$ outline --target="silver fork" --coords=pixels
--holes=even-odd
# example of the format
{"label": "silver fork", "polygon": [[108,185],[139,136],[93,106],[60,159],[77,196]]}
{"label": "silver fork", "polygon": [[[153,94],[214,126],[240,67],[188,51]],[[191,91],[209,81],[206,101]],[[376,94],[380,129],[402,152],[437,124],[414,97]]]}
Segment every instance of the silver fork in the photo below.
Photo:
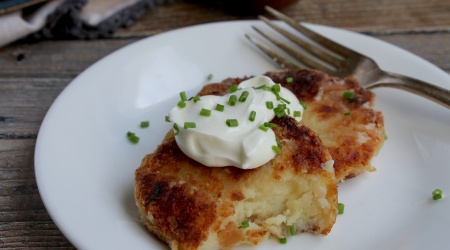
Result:
{"label": "silver fork", "polygon": [[[369,89],[379,87],[392,87],[408,91],[429,99],[450,109],[450,91],[423,81],[406,76],[381,70],[374,60],[335,42],[313,31],[305,26],[272,8],[266,6],[266,10],[275,17],[283,21],[307,38],[307,40],[279,26],[262,15],[259,18],[272,28],[295,44],[303,49],[295,49],[258,28],[253,27],[256,31],[276,46],[283,50],[289,55],[296,59],[301,64],[297,64],[266,46],[257,39],[246,34],[246,37],[255,45],[270,57],[283,68],[296,68],[307,67],[317,69],[332,75],[344,78],[345,77],[353,76],[359,81],[362,87]],[[307,41],[308,38],[313,42]]]}

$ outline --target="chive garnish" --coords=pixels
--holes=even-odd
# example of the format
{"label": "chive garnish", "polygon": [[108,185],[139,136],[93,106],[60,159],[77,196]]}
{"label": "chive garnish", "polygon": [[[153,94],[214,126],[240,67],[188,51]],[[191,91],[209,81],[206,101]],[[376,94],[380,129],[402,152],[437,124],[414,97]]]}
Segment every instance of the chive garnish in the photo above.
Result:
{"label": "chive garnish", "polygon": [[146,128],[150,126],[150,122],[148,121],[143,121],[140,123],[140,127],[142,128]]}
{"label": "chive garnish", "polygon": [[343,94],[343,97],[350,100],[351,99],[353,99],[355,94],[354,92],[345,91]]}
{"label": "chive garnish", "polygon": [[240,228],[244,229],[248,227],[249,227],[249,221],[247,220],[244,221],[240,224],[242,225],[237,228]]}
{"label": "chive garnish", "polygon": [[177,134],[178,136],[179,130],[178,126],[175,122],[173,126],[174,132],[175,137]]}
{"label": "chive garnish", "polygon": [[212,80],[213,78],[213,73],[212,75],[211,73],[207,75],[207,80]]}
{"label": "chive garnish", "polygon": [[274,145],[273,144],[272,149],[276,154],[280,154],[281,152],[280,148]]}
{"label": "chive garnish", "polygon": [[279,118],[284,117],[282,116],[286,115],[286,113],[283,109],[282,111],[276,113],[276,116]]}
{"label": "chive garnish", "polygon": [[228,90],[229,93],[233,93],[237,91],[238,90],[238,86],[236,85],[232,85]]}
{"label": "chive garnish", "polygon": [[249,118],[249,120],[253,122],[255,120],[256,116],[256,112],[252,110],[250,113]]}
{"label": "chive garnish", "polygon": [[294,111],[294,115],[293,113],[294,117],[301,117],[301,112],[299,111]]}
{"label": "chive garnish", "polygon": [[171,122],[170,119],[170,117],[169,116],[165,116],[165,121],[167,122]]}
{"label": "chive garnish", "polygon": [[187,99],[185,91],[183,91],[179,93],[180,96],[182,101],[187,101]]}
{"label": "chive garnish", "polygon": [[442,190],[440,189],[435,189],[432,193],[433,200],[438,200],[442,198]]}
{"label": "chive garnish", "polygon": [[266,107],[269,109],[273,109],[273,102],[269,101],[266,102]]}
{"label": "chive garnish", "polygon": [[296,234],[296,231],[294,226],[292,225],[289,226],[290,235],[293,236]]}
{"label": "chive garnish", "polygon": [[265,132],[267,132],[269,128],[265,126],[262,124],[258,127],[258,128],[264,131]]}
{"label": "chive garnish", "polygon": [[277,146],[277,147],[281,149],[282,148],[282,144],[280,140],[276,140]]}
{"label": "chive garnish", "polygon": [[286,244],[287,243],[287,239],[285,236],[284,238],[280,238],[279,241],[281,244]]}
{"label": "chive garnish", "polygon": [[227,126],[230,127],[237,127],[239,124],[237,120],[235,119],[227,119],[226,122]]}
{"label": "chive garnish", "polygon": [[287,77],[285,80],[286,83],[292,83],[293,82],[293,78],[291,77]]}
{"label": "chive garnish", "polygon": [[272,128],[277,127],[277,125],[273,123],[267,122],[266,121],[263,125],[268,128]]}
{"label": "chive garnish", "polygon": [[180,100],[177,105],[178,107],[183,108],[186,106],[186,102],[182,100]]}
{"label": "chive garnish", "polygon": [[249,92],[247,91],[243,91],[240,97],[239,96],[239,101],[241,102],[245,102],[249,94]]}
{"label": "chive garnish", "polygon": [[384,134],[384,140],[388,140],[388,138],[387,134]]}
{"label": "chive garnish", "polygon": [[302,106],[305,111],[307,108],[307,104],[303,101],[298,102],[301,104],[299,105],[303,105]]}
{"label": "chive garnish", "polygon": [[128,130],[127,135],[128,140],[134,144],[137,144],[138,143],[140,139],[139,137],[135,135],[135,133],[129,131]]}
{"label": "chive garnish", "polygon": [[211,114],[211,110],[203,108],[202,108],[200,112],[201,117],[202,116],[206,116],[209,117]]}
{"label": "chive garnish", "polygon": [[235,95],[231,95],[229,98],[228,104],[231,106],[234,106],[235,105],[237,100],[237,96]]}
{"label": "chive garnish", "polygon": [[346,112],[343,114],[347,116],[351,114],[351,112],[349,111],[347,112]]}
{"label": "chive garnish", "polygon": [[222,112],[224,111],[224,105],[218,104],[217,104],[215,108],[215,110]]}
{"label": "chive garnish", "polygon": [[199,101],[200,101],[200,97],[197,95],[192,97],[188,100],[193,100],[194,102],[195,103]]}
{"label": "chive garnish", "polygon": [[272,92],[277,93],[279,93],[281,89],[280,84],[276,83],[278,84],[273,85],[271,88]]}
{"label": "chive garnish", "polygon": [[194,122],[185,122],[184,125],[185,130],[186,129],[191,128],[196,128],[196,123]]}
{"label": "chive garnish", "polygon": [[338,203],[338,214],[343,214],[344,212],[345,205],[342,203]]}

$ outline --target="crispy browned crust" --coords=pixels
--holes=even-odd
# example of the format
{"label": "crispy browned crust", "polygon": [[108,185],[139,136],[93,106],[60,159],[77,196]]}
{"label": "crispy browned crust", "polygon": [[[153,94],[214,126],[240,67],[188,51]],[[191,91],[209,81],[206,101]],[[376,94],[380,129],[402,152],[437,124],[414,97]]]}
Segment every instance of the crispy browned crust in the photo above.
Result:
{"label": "crispy browned crust", "polygon": [[[317,132],[330,152],[335,162],[334,166],[337,181],[356,176],[365,170],[370,171],[376,170],[371,164],[371,159],[376,156],[384,141],[384,121],[381,112],[374,110],[373,105],[375,96],[371,91],[363,89],[354,78],[341,79],[336,77],[331,77],[324,73],[316,70],[300,69],[289,69],[265,73],[274,81],[291,90],[300,100],[305,102],[308,107],[303,116],[302,123]],[[220,83],[207,85],[201,90],[200,94],[205,95],[211,94],[220,95],[226,94],[229,87],[249,78],[244,78],[229,78]],[[351,91],[355,93],[354,99],[347,99],[342,96],[345,91]],[[286,78],[292,78],[293,82],[287,83]]]}
{"label": "crispy browned crust", "polygon": [[[301,230],[323,234],[327,234],[334,224],[337,210],[337,187],[334,173],[323,169],[322,164],[331,160],[331,156],[315,132],[297,123],[294,119],[287,117],[275,118],[272,122],[278,125],[274,130],[277,138],[282,144],[282,152],[269,162],[258,168],[250,170],[243,170],[233,167],[216,168],[206,167],[188,157],[180,150],[175,141],[173,133],[169,132],[160,146],[151,154],[145,156],[140,167],[135,171],[135,197],[143,220],[149,230],[168,243],[172,249],[196,249],[210,241],[218,241],[214,248],[226,249],[242,243],[255,244],[268,237],[270,233],[263,220],[255,215],[249,218],[241,216],[249,211],[239,211],[245,202],[252,202],[249,194],[263,190],[264,186],[271,185],[281,188],[285,185],[310,178],[313,185],[320,185],[320,190],[326,190],[326,195],[319,197],[325,199],[329,203],[329,207],[317,208],[318,204],[314,203],[302,209],[318,209],[322,225],[312,220],[309,226]],[[245,219],[250,220],[254,225],[244,230],[238,226]],[[278,211],[272,211],[274,216]]]}

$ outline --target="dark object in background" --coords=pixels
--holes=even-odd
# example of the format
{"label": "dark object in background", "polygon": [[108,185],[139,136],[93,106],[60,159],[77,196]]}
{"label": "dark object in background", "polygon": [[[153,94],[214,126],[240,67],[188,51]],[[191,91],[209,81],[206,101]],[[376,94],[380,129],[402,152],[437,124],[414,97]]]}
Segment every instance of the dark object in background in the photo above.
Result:
{"label": "dark object in background", "polygon": [[209,0],[185,0],[188,2],[193,2],[205,4],[220,8],[232,14],[243,15],[252,15],[265,13],[264,7],[269,6],[276,9],[281,9],[286,7],[298,1],[299,0],[217,0],[213,1]]}

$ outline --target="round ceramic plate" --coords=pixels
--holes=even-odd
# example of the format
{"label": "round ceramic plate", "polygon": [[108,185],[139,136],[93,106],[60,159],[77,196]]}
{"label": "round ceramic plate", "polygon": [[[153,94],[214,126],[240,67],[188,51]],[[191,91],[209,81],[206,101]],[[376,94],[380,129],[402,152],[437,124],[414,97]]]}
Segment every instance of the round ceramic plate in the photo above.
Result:
{"label": "round ceramic plate", "polygon": [[[240,21],[207,24],[180,29],[153,36],[125,47],[99,61],[73,80],[54,102],[46,116],[39,132],[35,154],[35,170],[40,194],[52,218],[67,238],[79,249],[165,249],[166,245],[149,233],[140,223],[133,195],[134,173],[144,155],[153,151],[170,128],[163,118],[175,104],[182,90],[193,96],[208,81],[220,81],[227,77],[240,77],[260,74],[277,68],[244,38],[244,33],[253,33],[251,25],[265,27],[260,21]],[[377,158],[371,161],[378,171],[364,174],[339,184],[339,201],[345,204],[345,213],[339,216],[329,236],[302,234],[289,237],[286,246],[272,238],[257,246],[245,246],[240,248],[274,249],[337,249],[442,249],[450,244],[450,199],[432,200],[431,192],[437,188],[450,193],[450,111],[423,98],[396,89],[376,89],[376,108],[383,112],[388,139]],[[428,81],[445,88],[450,89],[450,76],[419,57],[382,41],[356,33],[324,26],[308,25],[313,29],[376,60],[383,69]],[[132,131],[141,138],[137,146],[128,142],[126,136],[127,131]],[[139,122],[146,120],[150,121],[150,128],[139,128]],[[214,79],[206,80],[211,73]]]}

